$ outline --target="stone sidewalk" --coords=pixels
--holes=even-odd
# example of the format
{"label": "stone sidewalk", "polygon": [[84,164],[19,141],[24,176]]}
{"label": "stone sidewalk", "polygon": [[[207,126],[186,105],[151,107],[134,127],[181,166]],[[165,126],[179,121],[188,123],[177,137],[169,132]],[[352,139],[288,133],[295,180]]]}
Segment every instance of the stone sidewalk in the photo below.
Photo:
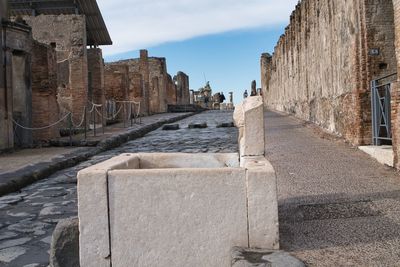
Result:
{"label": "stone sidewalk", "polygon": [[266,149],[267,157],[272,163],[277,173],[278,179],[279,212],[280,222],[281,248],[290,252],[310,266],[400,266],[400,176],[395,170],[380,164],[356,148],[350,146],[339,139],[331,138],[312,127],[308,127],[302,122],[291,117],[267,111],[265,119],[266,127]]}
{"label": "stone sidewalk", "polygon": [[[104,134],[99,131],[97,137],[89,136],[89,140],[97,145],[93,147],[78,148],[76,147],[49,148],[27,149],[22,150],[12,153],[0,155],[0,196],[14,192],[34,182],[44,178],[56,172],[65,168],[71,167],[93,156],[102,152],[119,146],[131,140],[141,137],[167,123],[171,123],[193,115],[196,113],[165,113],[142,118],[141,124],[134,124],[130,127],[125,128],[120,124],[107,127]],[[77,140],[78,136],[73,138]]]}

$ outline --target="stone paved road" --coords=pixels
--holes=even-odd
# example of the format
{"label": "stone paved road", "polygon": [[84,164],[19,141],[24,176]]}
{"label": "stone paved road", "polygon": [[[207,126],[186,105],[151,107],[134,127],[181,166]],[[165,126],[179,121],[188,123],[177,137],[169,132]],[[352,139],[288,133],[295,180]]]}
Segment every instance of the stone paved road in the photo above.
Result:
{"label": "stone paved road", "polygon": [[[167,131],[157,130],[140,139],[132,141],[119,148],[97,155],[90,160],[75,167],[58,172],[47,179],[36,183],[24,189],[20,193],[10,195],[0,198],[0,266],[27,267],[39,267],[48,265],[49,251],[51,236],[57,222],[61,219],[77,215],[76,190],[76,175],[79,170],[122,153],[147,152],[185,152],[189,153],[222,152],[237,152],[237,132],[235,128],[215,128],[218,123],[232,121],[232,112],[209,111],[188,118],[179,122],[181,129],[177,131]],[[188,124],[193,122],[207,122],[209,127],[205,129],[187,129]]]}
{"label": "stone paved road", "polygon": [[340,141],[324,139],[311,128],[307,128],[298,120],[267,111],[266,115],[267,143],[266,148],[267,156],[277,171],[278,181],[281,247],[303,260],[310,266],[400,266],[400,175],[392,169],[379,164],[364,153]]}

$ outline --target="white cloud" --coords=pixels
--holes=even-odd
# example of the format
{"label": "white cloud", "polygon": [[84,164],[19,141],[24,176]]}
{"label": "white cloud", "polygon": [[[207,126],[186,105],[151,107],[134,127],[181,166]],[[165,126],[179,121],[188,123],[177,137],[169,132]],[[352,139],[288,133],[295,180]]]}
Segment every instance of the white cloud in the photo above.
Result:
{"label": "white cloud", "polygon": [[103,47],[105,55],[109,55],[148,47],[171,41],[179,41],[207,34],[211,34],[240,29],[264,26],[270,26],[288,22],[290,14],[299,0],[296,0],[200,0],[97,0],[114,44],[113,46]]}

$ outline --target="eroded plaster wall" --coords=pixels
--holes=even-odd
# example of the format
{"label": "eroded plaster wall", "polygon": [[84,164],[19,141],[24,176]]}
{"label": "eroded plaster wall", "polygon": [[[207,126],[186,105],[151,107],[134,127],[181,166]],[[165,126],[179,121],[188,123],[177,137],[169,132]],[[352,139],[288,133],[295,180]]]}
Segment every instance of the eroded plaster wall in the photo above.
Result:
{"label": "eroded plaster wall", "polygon": [[[289,25],[280,39],[274,51],[272,58],[265,54],[261,57],[261,68],[263,93],[266,107],[292,114],[302,119],[311,121],[332,132],[341,135],[354,144],[371,144],[371,128],[370,81],[396,71],[396,63],[394,59],[394,37],[393,4],[391,0],[370,0],[336,1],[303,0],[299,3],[291,16]],[[378,50],[378,54],[372,52]]]}
{"label": "eroded plaster wall", "polygon": [[[53,124],[60,119],[57,101],[57,68],[56,53],[54,47],[36,42],[33,42],[32,55],[32,126],[35,128],[42,128]],[[38,143],[47,142],[60,136],[59,131],[59,125],[54,125],[56,126],[43,129],[39,131],[33,131],[33,140]]]}
{"label": "eroded plaster wall", "polygon": [[79,122],[82,116],[84,108],[88,101],[88,64],[87,51],[86,20],[84,15],[40,15],[35,17],[31,16],[23,17],[32,28],[33,38],[38,41],[50,45],[55,44],[57,53],[58,77],[58,101],[60,108],[61,115],[72,112],[74,121]]}

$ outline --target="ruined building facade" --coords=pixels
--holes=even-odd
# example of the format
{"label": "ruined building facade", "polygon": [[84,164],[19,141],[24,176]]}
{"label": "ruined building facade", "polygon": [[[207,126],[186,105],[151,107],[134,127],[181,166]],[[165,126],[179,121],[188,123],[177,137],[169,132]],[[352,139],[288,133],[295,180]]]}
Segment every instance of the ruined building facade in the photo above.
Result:
{"label": "ruined building facade", "polygon": [[166,60],[165,58],[149,57],[147,50],[141,50],[139,58],[118,61],[118,62],[107,63],[105,69],[106,80],[105,85],[107,93],[106,96],[107,100],[115,99],[116,100],[121,99],[123,95],[128,100],[142,103],[140,114],[145,115],[167,112],[169,105],[184,105],[189,104],[189,78],[185,73],[180,72],[173,78],[168,74]]}
{"label": "ruined building facade", "polygon": [[[83,121],[84,109],[95,103],[105,106],[104,73],[104,64],[101,50],[97,45],[108,45],[112,43],[99,9],[95,0],[79,0],[51,1],[39,0],[34,2],[27,0],[0,0],[0,28],[2,36],[0,43],[1,72],[0,77],[0,124],[5,127],[0,127],[0,151],[17,147],[29,147],[33,144],[47,142],[60,136],[60,129],[69,125],[66,115],[71,114],[71,123],[76,125]],[[96,114],[98,118],[103,114]]]}
{"label": "ruined building facade", "polygon": [[400,12],[399,1],[384,0],[325,1],[311,0],[302,0],[291,15],[290,23],[275,48],[273,55],[263,53],[261,61],[262,90],[266,107],[272,109],[292,114],[302,119],[314,122],[330,132],[340,135],[355,145],[368,145],[372,143],[372,125],[371,82],[380,78],[389,76],[379,82],[391,83],[391,114],[395,162],[398,162],[398,112],[399,104],[398,100],[397,72],[399,53],[400,46],[399,37],[400,33],[399,22]]}

